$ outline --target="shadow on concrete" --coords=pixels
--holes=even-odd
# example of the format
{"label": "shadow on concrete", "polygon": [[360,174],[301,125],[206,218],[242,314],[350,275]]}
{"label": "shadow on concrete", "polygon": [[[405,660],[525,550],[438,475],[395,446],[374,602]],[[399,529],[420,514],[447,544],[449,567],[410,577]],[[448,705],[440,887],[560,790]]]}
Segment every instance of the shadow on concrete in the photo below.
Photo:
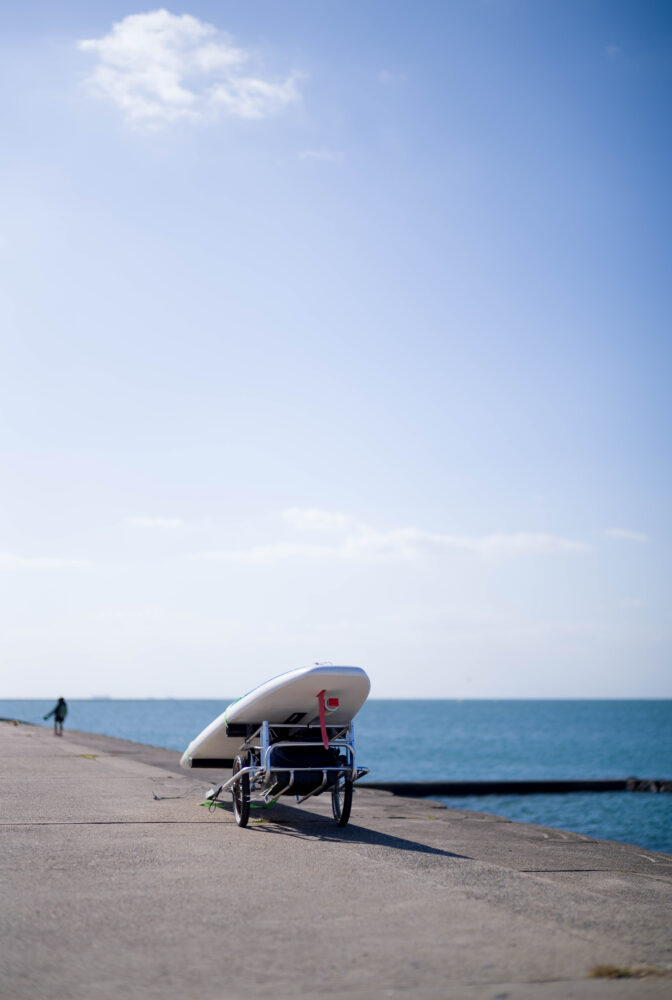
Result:
{"label": "shadow on concrete", "polygon": [[334,843],[352,843],[383,847],[415,853],[465,860],[473,860],[472,858],[441,849],[432,847],[417,841],[357,826],[351,823],[343,828],[337,828],[334,823],[314,813],[309,814],[303,813],[304,823],[299,818],[274,816],[251,818],[249,829],[259,833],[289,836],[307,840],[317,840]]}
{"label": "shadow on concrete", "polygon": [[[429,846],[420,842],[370,829],[350,823],[345,828],[338,828],[333,821],[320,814],[304,809],[277,803],[268,809],[253,809],[250,814],[249,830],[266,834],[279,834],[307,840],[317,840],[334,843],[354,843],[386,847],[416,853],[473,861],[471,857]],[[222,801],[214,807],[230,814],[234,813],[232,802]]]}

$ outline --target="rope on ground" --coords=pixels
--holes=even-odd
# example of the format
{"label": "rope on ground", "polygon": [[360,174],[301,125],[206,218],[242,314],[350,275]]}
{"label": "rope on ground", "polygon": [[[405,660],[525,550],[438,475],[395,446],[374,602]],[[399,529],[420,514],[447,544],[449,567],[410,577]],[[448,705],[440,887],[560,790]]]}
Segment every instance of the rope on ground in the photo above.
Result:
{"label": "rope on ground", "polygon": [[156,800],[177,799],[181,799],[194,792],[194,790],[200,790],[201,786],[199,785],[192,785],[182,793],[175,795],[158,795],[152,790],[153,799]]}

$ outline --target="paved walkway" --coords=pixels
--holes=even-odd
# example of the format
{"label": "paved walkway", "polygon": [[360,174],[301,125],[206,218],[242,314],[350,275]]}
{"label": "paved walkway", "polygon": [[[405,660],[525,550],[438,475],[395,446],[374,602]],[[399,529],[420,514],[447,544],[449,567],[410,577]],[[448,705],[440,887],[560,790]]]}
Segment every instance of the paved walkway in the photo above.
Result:
{"label": "paved walkway", "polygon": [[[179,754],[88,734],[68,732],[59,740],[46,728],[0,723],[0,900],[0,996],[9,1000],[206,1000],[271,996],[504,1000],[672,997],[672,856],[412,800],[373,790],[357,793],[350,825],[341,831],[332,824],[328,799],[254,812],[247,830],[237,828],[230,810],[200,807],[210,775],[179,771]],[[588,978],[592,967],[654,968],[666,974],[613,980]]]}

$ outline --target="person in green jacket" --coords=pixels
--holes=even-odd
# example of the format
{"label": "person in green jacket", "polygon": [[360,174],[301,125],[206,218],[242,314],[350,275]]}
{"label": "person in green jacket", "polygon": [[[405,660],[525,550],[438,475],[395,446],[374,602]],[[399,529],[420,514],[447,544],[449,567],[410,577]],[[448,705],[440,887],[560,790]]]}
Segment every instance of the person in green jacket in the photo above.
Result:
{"label": "person in green jacket", "polygon": [[63,732],[63,723],[67,714],[67,704],[64,698],[60,697],[53,709],[48,714],[44,716],[44,720],[46,720],[52,716],[54,717],[54,735],[62,736]]}

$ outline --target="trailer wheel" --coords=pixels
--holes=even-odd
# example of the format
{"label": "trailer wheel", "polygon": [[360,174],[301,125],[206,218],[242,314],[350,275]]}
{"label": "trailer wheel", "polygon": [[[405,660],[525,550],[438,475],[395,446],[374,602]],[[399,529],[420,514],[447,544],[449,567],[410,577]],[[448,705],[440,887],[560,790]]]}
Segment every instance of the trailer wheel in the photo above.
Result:
{"label": "trailer wheel", "polygon": [[[235,818],[239,827],[245,827],[248,823],[250,807],[250,786],[249,773],[246,773],[235,783],[232,790],[234,811]],[[238,755],[234,761],[232,774],[234,775],[246,767],[248,762],[247,755]]]}
{"label": "trailer wheel", "polygon": [[339,827],[343,827],[348,823],[350,816],[352,804],[353,790],[353,782],[351,778],[343,777],[338,780],[332,789],[332,808],[334,819]]}

